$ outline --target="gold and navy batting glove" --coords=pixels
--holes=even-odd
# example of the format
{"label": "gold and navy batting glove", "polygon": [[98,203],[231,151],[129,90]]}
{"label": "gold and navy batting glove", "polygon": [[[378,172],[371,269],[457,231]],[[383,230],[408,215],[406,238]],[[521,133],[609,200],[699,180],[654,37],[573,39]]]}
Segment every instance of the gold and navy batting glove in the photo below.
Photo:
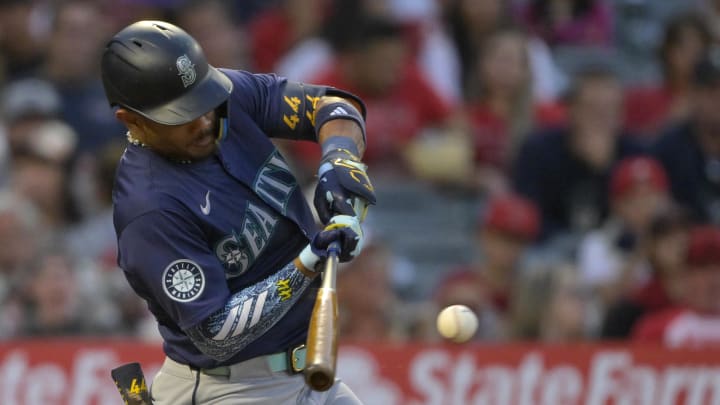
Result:
{"label": "gold and navy batting glove", "polygon": [[361,223],[365,218],[368,206],[377,203],[374,189],[366,172],[367,166],[361,162],[353,142],[349,138],[339,137],[331,137],[323,147],[324,151],[320,166],[318,170],[318,183],[314,197],[314,204],[321,222],[325,225],[334,215],[344,215],[357,216]]}
{"label": "gold and navy batting glove", "polygon": [[305,268],[314,271],[318,271],[320,266],[317,265],[328,256],[328,248],[332,242],[338,242],[340,248],[338,258],[340,262],[346,262],[350,261],[359,255],[363,248],[364,242],[364,235],[358,217],[354,215],[338,215],[331,218],[327,226],[321,231],[315,234],[311,242],[301,252],[298,258]]}

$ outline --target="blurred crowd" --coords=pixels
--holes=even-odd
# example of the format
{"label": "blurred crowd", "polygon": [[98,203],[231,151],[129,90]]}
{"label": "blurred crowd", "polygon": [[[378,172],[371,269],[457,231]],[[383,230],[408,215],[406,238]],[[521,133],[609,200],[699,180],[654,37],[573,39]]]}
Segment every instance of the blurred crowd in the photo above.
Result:
{"label": "blurred crowd", "polygon": [[[556,342],[608,339],[654,341],[673,346],[720,345],[720,1],[584,0],[94,0],[0,0],[0,339],[40,336],[96,335],[158,338],[145,304],[133,295],[117,265],[111,194],[115,166],[125,146],[124,131],[105,99],[99,75],[99,55],[111,34],[139,19],[161,19],[179,24],[200,42],[211,65],[263,73],[273,72],[293,80],[335,86],[358,94],[367,104],[368,149],[364,157],[380,198],[368,217],[369,244],[361,257],[344,266],[338,280],[343,340],[435,341],[434,317],[441,306],[466,304],[480,316],[479,341],[539,340]],[[310,193],[320,153],[316,144],[276,142]]]}

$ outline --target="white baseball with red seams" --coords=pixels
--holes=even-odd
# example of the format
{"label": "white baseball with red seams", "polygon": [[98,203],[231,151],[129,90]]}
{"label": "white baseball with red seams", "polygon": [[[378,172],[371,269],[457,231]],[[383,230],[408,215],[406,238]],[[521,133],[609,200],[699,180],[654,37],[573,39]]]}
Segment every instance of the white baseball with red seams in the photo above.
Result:
{"label": "white baseball with red seams", "polygon": [[436,324],[438,331],[443,337],[456,343],[462,343],[471,339],[477,330],[478,326],[478,319],[475,313],[469,307],[462,305],[452,305],[445,308],[438,314]]}

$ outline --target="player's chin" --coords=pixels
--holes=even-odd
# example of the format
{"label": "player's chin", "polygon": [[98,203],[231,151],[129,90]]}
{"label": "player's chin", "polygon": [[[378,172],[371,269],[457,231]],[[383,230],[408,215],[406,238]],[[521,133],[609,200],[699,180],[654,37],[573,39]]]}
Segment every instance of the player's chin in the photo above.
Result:
{"label": "player's chin", "polygon": [[188,145],[188,150],[193,158],[197,159],[206,157],[210,155],[214,152],[216,148],[215,137],[210,134],[206,134],[196,139]]}

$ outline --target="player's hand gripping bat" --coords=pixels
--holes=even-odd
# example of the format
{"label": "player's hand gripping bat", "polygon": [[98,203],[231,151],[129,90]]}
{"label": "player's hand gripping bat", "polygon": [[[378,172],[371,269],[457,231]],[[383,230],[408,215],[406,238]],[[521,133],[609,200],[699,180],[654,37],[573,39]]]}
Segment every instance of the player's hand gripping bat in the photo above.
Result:
{"label": "player's hand gripping bat", "polygon": [[[323,275],[323,282],[317,294],[308,331],[306,366],[304,371],[306,383],[313,389],[317,391],[327,391],[334,383],[337,359],[338,333],[338,301],[336,293],[336,282],[338,259],[340,251],[340,246],[338,242],[332,242],[328,248],[328,254]],[[353,201],[353,209],[362,222],[367,212],[367,202],[356,197]]]}
{"label": "player's hand gripping bat", "polygon": [[322,285],[317,294],[310,322],[307,343],[308,350],[305,371],[304,369],[306,383],[315,391],[326,391],[334,384],[337,355],[338,313],[338,304],[336,292],[336,277],[339,249],[339,242],[332,242],[328,248],[328,255],[325,265]]}
{"label": "player's hand gripping bat", "polygon": [[111,370],[111,375],[121,395],[125,405],[152,405],[145,379],[144,374],[139,363],[134,362],[123,365]]}

